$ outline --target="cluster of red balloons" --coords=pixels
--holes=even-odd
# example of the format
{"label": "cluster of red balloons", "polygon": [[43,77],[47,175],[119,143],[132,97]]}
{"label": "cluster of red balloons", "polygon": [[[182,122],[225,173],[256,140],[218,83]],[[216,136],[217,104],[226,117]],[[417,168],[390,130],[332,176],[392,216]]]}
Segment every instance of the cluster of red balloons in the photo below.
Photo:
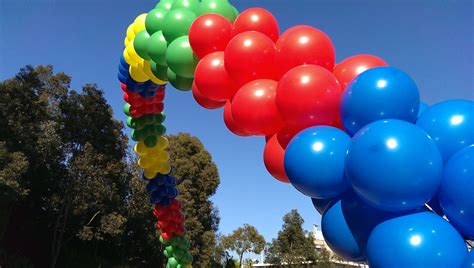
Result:
{"label": "cluster of red balloons", "polygon": [[168,206],[164,206],[160,204],[155,204],[155,207],[153,211],[154,216],[157,218],[157,222],[156,227],[162,231],[161,235],[163,239],[167,240],[173,237],[174,234],[178,235],[182,235],[185,231],[184,224],[184,216],[180,213],[181,206],[181,202],[175,199],[174,198]]}
{"label": "cluster of red balloons", "polygon": [[280,35],[277,20],[269,11],[261,8],[250,8],[241,13],[233,24],[223,17],[216,14],[202,15],[195,20],[189,31],[189,41],[194,52],[200,59],[195,71],[193,90],[194,97],[199,104],[208,109],[214,109],[224,106],[224,121],[229,130],[238,136],[267,136],[267,141],[264,152],[264,162],[269,172],[280,181],[288,182],[283,165],[284,150],[292,137],[305,128],[318,125],[330,125],[342,128],[339,112],[340,101],[343,91],[349,82],[360,73],[370,68],[387,65],[383,60],[371,55],[357,55],[344,60],[335,66],[335,50],[330,38],[323,32],[308,25],[301,25],[290,28]]}
{"label": "cluster of red balloons", "polygon": [[165,87],[158,88],[154,96],[149,98],[145,98],[138,93],[133,92],[127,89],[126,85],[122,83],[121,87],[124,93],[123,96],[124,101],[130,104],[130,115],[135,118],[141,117],[141,116],[149,114],[160,114],[164,110],[164,106],[163,102],[165,95]]}

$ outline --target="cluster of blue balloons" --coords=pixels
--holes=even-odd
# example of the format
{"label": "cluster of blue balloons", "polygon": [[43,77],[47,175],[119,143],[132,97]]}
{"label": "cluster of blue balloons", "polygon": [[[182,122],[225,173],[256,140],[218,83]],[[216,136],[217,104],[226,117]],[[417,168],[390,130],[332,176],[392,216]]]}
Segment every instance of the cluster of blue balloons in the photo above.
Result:
{"label": "cluster of blue balloons", "polygon": [[138,82],[134,80],[130,76],[129,70],[130,66],[126,61],[123,55],[120,60],[119,66],[118,79],[122,84],[126,85],[127,90],[137,93],[139,93],[142,97],[146,98],[150,98],[154,96],[156,91],[160,86],[154,83],[150,80],[143,82]]}
{"label": "cluster of blue balloons", "polygon": [[312,198],[314,206],[322,215],[322,231],[326,241],[332,250],[345,259],[356,261],[368,261],[372,267],[461,267],[462,263],[474,265],[472,253],[468,254],[465,240],[474,239],[474,102],[467,100],[450,100],[441,102],[430,107],[421,102],[417,86],[410,76],[395,67],[379,67],[364,71],[350,83],[343,94],[340,111],[345,131],[329,126],[316,126],[305,129],[293,138],[286,149],[284,161],[285,170],[292,185],[302,193]]}
{"label": "cluster of blue balloons", "polygon": [[164,175],[158,174],[156,177],[150,180],[143,176],[143,179],[147,181],[146,190],[150,196],[149,201],[150,199],[150,204],[159,204],[166,207],[170,204],[172,200],[176,198],[179,193],[176,187],[177,180],[170,175]]}

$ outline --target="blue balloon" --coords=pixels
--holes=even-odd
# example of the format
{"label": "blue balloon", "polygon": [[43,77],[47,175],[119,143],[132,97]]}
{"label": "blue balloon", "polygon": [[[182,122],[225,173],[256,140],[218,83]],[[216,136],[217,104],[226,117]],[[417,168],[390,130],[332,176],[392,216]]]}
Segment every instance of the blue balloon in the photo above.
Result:
{"label": "blue balloon", "polygon": [[387,220],[375,227],[370,235],[367,246],[367,251],[369,266],[374,268],[381,267],[385,268],[390,267],[405,267],[403,268],[428,267],[433,268],[460,267],[466,254],[467,250],[466,244],[462,238],[450,224],[442,218],[431,212],[419,212],[411,214],[397,217]]}
{"label": "blue balloon", "polygon": [[373,228],[380,223],[392,216],[389,213],[377,210],[367,205],[350,190],[340,199],[333,201],[326,209],[321,220],[321,229],[325,240],[329,247],[337,254],[345,259],[355,261],[364,261],[366,258],[366,247],[369,236]]}
{"label": "blue balloon", "polygon": [[413,80],[405,72],[393,67],[377,67],[365,71],[358,75],[347,87],[343,94],[341,104],[341,114],[344,127],[351,136],[366,125],[372,122],[383,119],[398,119],[410,122],[414,122],[418,114],[420,103],[420,98],[417,86]]}
{"label": "blue balloon", "polygon": [[323,214],[325,210],[333,200],[334,199],[323,199],[311,198],[313,205],[318,212],[322,215]]}
{"label": "blue balloon", "polygon": [[430,107],[421,114],[416,123],[420,127],[423,129],[434,139],[438,146],[443,157],[444,162],[448,161],[451,156],[464,147],[469,145],[474,144],[474,102],[466,100],[449,100],[441,102]]}
{"label": "blue balloon", "polygon": [[289,144],[286,150],[284,158],[284,164],[285,170],[290,182],[297,190],[310,197],[323,199],[335,197],[347,190],[350,186],[344,174],[344,157],[351,140],[349,136],[341,130],[333,127],[325,126],[317,126],[305,129],[294,137]]}
{"label": "blue balloon", "polygon": [[423,111],[424,112],[429,106],[428,105],[422,102],[420,102],[419,110],[418,113],[417,117],[419,117]]}
{"label": "blue balloon", "polygon": [[440,204],[450,222],[461,234],[469,239],[474,239],[474,144],[461,150],[457,153],[446,163],[439,192]]}
{"label": "blue balloon", "polygon": [[422,129],[408,122],[393,119],[376,121],[364,127],[354,136],[346,157],[345,165],[348,178],[357,194],[371,205],[379,209],[396,212],[402,212],[421,207],[435,195],[441,182],[443,165],[440,153],[435,143]]}
{"label": "blue balloon", "polygon": [[474,250],[470,249],[472,250],[467,254],[461,267],[462,268],[474,268]]}

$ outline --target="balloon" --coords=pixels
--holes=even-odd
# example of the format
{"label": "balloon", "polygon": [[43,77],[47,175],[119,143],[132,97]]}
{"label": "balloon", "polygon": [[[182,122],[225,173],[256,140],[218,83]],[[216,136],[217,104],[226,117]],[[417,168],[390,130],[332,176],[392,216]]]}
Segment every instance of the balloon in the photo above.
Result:
{"label": "balloon", "polygon": [[145,29],[145,22],[147,14],[148,13],[143,13],[136,17],[133,23],[133,32],[135,35],[139,33],[141,31]]}
{"label": "balloon", "polygon": [[201,16],[200,16],[194,21],[189,30],[189,41],[194,52],[200,59],[210,53],[218,51],[224,51],[231,38],[232,24],[223,16],[216,14],[206,14]]}
{"label": "balloon", "polygon": [[196,15],[192,11],[185,9],[176,9],[168,12],[165,17],[163,23],[162,31],[165,38],[168,44],[175,40],[176,38],[187,35],[192,22],[196,19]]}
{"label": "balloon", "polygon": [[169,68],[168,67],[167,73],[168,81],[170,82],[172,86],[179,90],[186,91],[191,90],[192,88],[193,79],[191,78],[187,78],[181,77],[177,75]]}
{"label": "balloon", "polygon": [[473,268],[474,266],[474,250],[470,249],[472,250],[467,254],[461,267],[462,268]]}
{"label": "balloon", "polygon": [[265,79],[260,79],[248,83],[239,89],[232,99],[232,116],[236,123],[246,132],[255,135],[263,135],[263,136],[272,134],[279,130],[285,124],[275,105],[275,92],[277,85],[276,81]]}
{"label": "balloon", "polygon": [[277,42],[279,34],[279,29],[277,21],[273,15],[269,11],[262,8],[249,8],[241,13],[237,18],[234,23],[232,29],[232,37],[240,33],[248,31],[256,31],[266,35],[271,38],[275,42]]}
{"label": "balloon", "polygon": [[224,66],[224,52],[214,52],[201,59],[196,67],[195,74],[195,82],[203,96],[211,100],[218,101],[224,101],[230,99],[234,95],[238,88],[234,81],[228,74]]}
{"label": "balloon", "polygon": [[423,111],[424,112],[429,106],[428,105],[422,102],[420,102],[419,110],[418,113],[417,117],[419,117]]}
{"label": "balloon", "polygon": [[230,131],[236,135],[241,136],[250,136],[250,134],[246,133],[241,127],[237,125],[233,118],[232,113],[231,102],[227,101],[224,107],[223,117],[225,125]]}
{"label": "balloon", "polygon": [[263,156],[264,158],[264,163],[266,168],[271,175],[278,180],[282,182],[288,183],[289,181],[286,175],[284,168],[284,158],[285,150],[281,146],[278,141],[276,135],[273,135],[266,143]]}
{"label": "balloon", "polygon": [[335,59],[335,53],[333,45],[328,36],[323,32],[310,26],[300,25],[288,29],[281,35],[276,44],[276,64],[278,67],[278,73],[280,78],[282,76],[288,71],[294,67],[305,64],[312,64],[321,66],[331,71],[333,70]]}
{"label": "balloon", "polygon": [[345,59],[339,63],[334,67],[333,73],[336,77],[340,84],[343,90],[344,90],[351,81],[357,76],[361,73],[369,69],[376,67],[385,66],[389,65],[383,60],[375,56],[368,54],[359,54]]}
{"label": "balloon", "polygon": [[167,10],[171,10],[172,5],[174,1],[175,0],[160,0],[158,4],[157,4],[155,8],[161,8]]}
{"label": "balloon", "polygon": [[342,92],[341,88],[333,74],[320,66],[312,65],[302,65],[292,69],[281,78],[278,84],[276,99],[277,106],[287,123],[300,128],[317,125],[329,125],[335,120],[338,114],[340,99]]}
{"label": "balloon", "polygon": [[289,125],[287,123],[287,125],[280,129],[277,133],[277,137],[278,141],[282,147],[282,148],[286,149],[288,147],[287,146],[293,137],[302,130],[304,129],[304,127],[300,127]]}
{"label": "balloon", "polygon": [[202,0],[196,12],[198,16],[211,13],[212,14],[218,14],[223,16],[231,22],[234,22],[236,15],[234,12],[234,7],[226,0]]}
{"label": "balloon", "polygon": [[275,45],[271,39],[262,33],[254,32],[245,32],[235,36],[228,44],[225,50],[225,67],[228,72],[240,86],[250,81],[258,79],[270,79],[275,78],[275,65],[274,61],[275,49]]}
{"label": "balloon", "polygon": [[333,202],[333,199],[323,199],[311,198],[313,205],[318,212],[319,213],[322,215],[331,202]]}
{"label": "balloon", "polygon": [[292,139],[287,148],[284,159],[285,170],[291,184],[302,193],[313,198],[325,199],[335,197],[341,194],[351,187],[344,173],[344,159],[348,148],[351,142],[351,138],[343,131],[333,127],[325,126],[318,126],[305,129],[299,133]]}
{"label": "balloon", "polygon": [[147,51],[148,49],[148,47],[150,36],[147,32],[148,31],[142,30],[144,31],[139,32],[134,39],[134,46],[135,50],[140,57],[146,60],[149,60],[150,58]]}
{"label": "balloon", "polygon": [[420,100],[418,89],[414,81],[405,73],[400,70],[393,67],[377,67],[366,71],[357,76],[347,87],[342,97],[341,106],[341,115],[343,120],[343,124],[348,133],[352,135],[366,125],[377,120],[384,119],[398,119],[413,122],[415,121],[418,113]]}
{"label": "balloon", "polygon": [[194,12],[196,11],[199,5],[199,0],[174,0],[174,1],[171,7],[171,10],[180,9],[186,9],[191,11]]}
{"label": "balloon", "polygon": [[366,248],[370,233],[377,225],[392,216],[387,213],[379,211],[367,205],[361,200],[351,191],[341,198],[336,200],[329,204],[322,215],[321,224],[322,233],[327,244],[334,252],[345,259],[353,261],[364,261],[366,258]]}
{"label": "balloon", "polygon": [[192,89],[193,96],[197,103],[201,106],[208,109],[214,109],[222,107],[225,105],[225,101],[217,101],[211,100],[202,95],[202,94],[195,84],[193,82]]}
{"label": "balloon", "polygon": [[169,68],[180,77],[189,78],[193,78],[196,65],[199,60],[193,52],[189,44],[188,36],[184,36],[177,38],[168,46],[166,54],[166,58]]}
{"label": "balloon", "polygon": [[157,78],[163,80],[163,81],[167,81],[168,80],[167,75],[167,71],[168,67],[159,65],[155,62],[151,60],[150,62],[150,66],[153,73]]}
{"label": "balloon", "polygon": [[167,45],[168,45],[165,38],[164,37],[162,31],[158,31],[151,36],[149,40],[148,53],[149,57],[158,65],[166,67],[167,65],[166,59]]}
{"label": "balloon", "polygon": [[424,111],[417,120],[416,124],[427,132],[435,141],[442,154],[444,163],[455,153],[467,145],[474,144],[474,102],[466,100],[449,100],[435,104]]}
{"label": "balloon", "polygon": [[161,8],[155,8],[150,11],[147,16],[145,22],[146,31],[147,31],[149,35],[152,35],[157,32],[162,30],[163,24],[164,19],[168,11],[168,10]]}
{"label": "balloon", "polygon": [[393,119],[391,120],[381,120],[370,124],[359,130],[354,137],[347,153],[345,165],[347,177],[358,195],[372,206],[384,210],[399,212],[411,210],[422,206],[435,195],[441,182],[442,171],[443,165],[441,155],[434,141],[421,129],[414,125],[404,121]]}
{"label": "balloon", "polygon": [[444,169],[443,177],[439,192],[440,204],[451,224],[465,237],[469,239],[474,239],[474,145],[471,145],[461,150],[452,156],[447,162]]}
{"label": "balloon", "polygon": [[460,267],[467,250],[463,239],[450,224],[440,217],[430,212],[418,212],[416,213],[397,217],[388,220],[376,226],[370,235],[367,246],[367,254],[370,267],[438,267]]}

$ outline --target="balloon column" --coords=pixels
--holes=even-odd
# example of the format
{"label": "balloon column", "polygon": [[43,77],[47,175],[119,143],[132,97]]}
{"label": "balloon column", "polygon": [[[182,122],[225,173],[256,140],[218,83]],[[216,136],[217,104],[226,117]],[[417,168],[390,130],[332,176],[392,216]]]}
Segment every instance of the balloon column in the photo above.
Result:
{"label": "balloon column", "polygon": [[[133,150],[139,155],[139,166],[144,169],[143,178],[149,180],[147,188],[161,234],[160,240],[164,245],[169,267],[184,267],[190,265],[189,243],[184,237],[183,216],[180,212],[181,205],[177,199],[176,181],[170,174],[168,143],[165,137],[163,105],[166,81],[179,90],[191,90],[196,101],[205,109],[223,108],[223,119],[229,130],[238,136],[265,136],[264,163],[270,174],[280,181],[293,185],[298,191],[311,198],[315,207],[322,215],[322,231],[327,243],[335,253],[351,261],[367,261],[372,267],[460,267],[468,258],[465,240],[474,239],[474,102],[466,100],[445,101],[430,107],[421,102],[417,85],[409,75],[375,56],[366,54],[355,55],[336,63],[335,50],[330,38],[322,31],[306,25],[292,27],[281,33],[276,19],[268,10],[252,7],[240,13],[226,0],[163,0],[147,14],[140,15],[128,28],[124,51],[119,66],[119,76],[126,103],[124,110],[128,116],[127,125],[134,129],[131,138],[137,142]],[[430,207],[437,208],[437,214],[431,211]]]}

